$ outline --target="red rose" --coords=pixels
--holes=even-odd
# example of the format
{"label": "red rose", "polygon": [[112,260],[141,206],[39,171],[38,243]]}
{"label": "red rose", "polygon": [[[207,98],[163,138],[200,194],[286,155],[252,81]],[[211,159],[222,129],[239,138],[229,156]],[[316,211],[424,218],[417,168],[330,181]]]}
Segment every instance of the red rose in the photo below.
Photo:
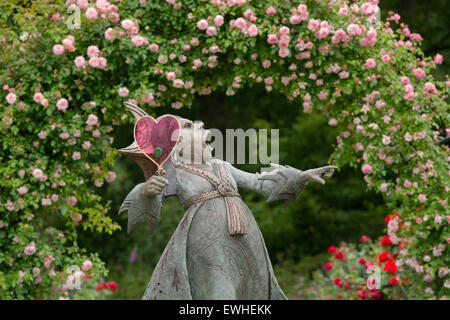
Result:
{"label": "red rose", "polygon": [[383,247],[394,244],[391,241],[389,236],[387,235],[385,236],[381,239],[381,246]]}
{"label": "red rose", "polygon": [[363,258],[360,258],[358,261],[359,264],[364,265],[366,262],[367,261]]}
{"label": "red rose", "polygon": [[96,284],[96,286],[95,290],[97,291],[101,291],[103,288],[102,284],[100,282]]}
{"label": "red rose", "polygon": [[327,270],[331,270],[333,267],[333,265],[329,262],[325,264],[325,269]]}
{"label": "red rose", "polygon": [[389,252],[387,251],[385,251],[381,253],[378,257],[379,261],[381,262],[385,261],[389,259]]}
{"label": "red rose", "polygon": [[392,277],[390,280],[390,284],[393,285],[393,286],[398,284],[399,282],[399,281],[398,277]]}
{"label": "red rose", "polygon": [[391,215],[390,214],[386,216],[385,220],[385,224],[388,224],[391,219]]}
{"label": "red rose", "polygon": [[328,249],[328,251],[330,254],[336,252],[337,248],[336,246],[330,246]]}
{"label": "red rose", "polygon": [[108,283],[104,282],[101,282],[101,286],[105,289],[109,289]]}
{"label": "red rose", "polygon": [[363,243],[364,243],[371,240],[370,239],[368,236],[364,235],[360,238],[360,242]]}
{"label": "red rose", "polygon": [[383,272],[384,271],[394,274],[397,272],[397,268],[396,264],[392,260],[388,260],[383,268]]}
{"label": "red rose", "polygon": [[381,297],[381,292],[376,289],[370,289],[370,293],[373,299],[380,299]]}
{"label": "red rose", "polygon": [[112,281],[111,283],[110,281],[108,285],[110,289],[114,292],[117,290],[117,286],[116,282]]}
{"label": "red rose", "polygon": [[343,260],[344,258],[344,256],[343,251],[338,251],[340,252],[335,253],[335,258],[339,260]]}
{"label": "red rose", "polygon": [[340,278],[335,278],[334,280],[334,284],[339,287],[343,286],[342,285],[342,279]]}
{"label": "red rose", "polygon": [[358,297],[361,299],[367,299],[368,297],[368,292],[363,290],[359,290],[357,293]]}
{"label": "red rose", "polygon": [[34,300],[42,300],[39,298],[34,298]]}

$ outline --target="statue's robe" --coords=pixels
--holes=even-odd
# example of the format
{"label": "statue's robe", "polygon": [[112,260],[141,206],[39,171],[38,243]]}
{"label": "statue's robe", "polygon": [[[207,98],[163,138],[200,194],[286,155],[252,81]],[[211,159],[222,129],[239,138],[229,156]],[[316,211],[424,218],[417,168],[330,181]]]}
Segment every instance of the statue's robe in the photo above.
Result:
{"label": "statue's robe", "polygon": [[[262,235],[252,213],[241,199],[237,198],[244,210],[248,223],[248,232],[243,235],[230,235],[227,226],[227,216],[224,197],[217,197],[193,205],[188,208],[163,253],[153,272],[151,279],[142,299],[287,299],[277,282]],[[152,197],[145,197],[142,193],[143,183],[136,186],[129,194],[121,207],[120,212],[128,210],[128,232],[140,221],[147,221],[153,230],[160,220],[161,207],[164,197],[175,194],[182,203],[193,196],[216,189],[209,181],[201,176],[176,167],[172,165],[166,168],[169,185],[163,194]],[[292,176],[298,177],[301,171],[291,168],[278,166],[272,173],[287,171],[283,176],[289,175],[289,179],[261,179],[265,174],[252,174],[236,169],[225,161],[213,160],[209,163],[210,170],[217,175],[217,165],[223,165],[227,170],[231,186],[235,189],[239,187],[250,189],[274,199],[286,199],[295,198],[303,187],[292,182]]]}

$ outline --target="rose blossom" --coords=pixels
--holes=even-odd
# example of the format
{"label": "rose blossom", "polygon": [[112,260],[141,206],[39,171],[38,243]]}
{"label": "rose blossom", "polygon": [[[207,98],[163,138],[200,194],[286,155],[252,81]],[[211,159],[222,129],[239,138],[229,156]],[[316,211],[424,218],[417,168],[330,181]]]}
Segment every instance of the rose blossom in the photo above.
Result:
{"label": "rose blossom", "polygon": [[214,24],[218,27],[222,26],[224,22],[224,17],[221,15],[217,15],[214,19]]}
{"label": "rose blossom", "polygon": [[86,124],[90,125],[91,126],[95,125],[96,123],[97,125],[98,120],[97,116],[96,116],[92,114],[90,114],[87,119]]}
{"label": "rose blossom", "polygon": [[37,169],[37,168],[33,170],[32,174],[35,178],[40,179],[43,175],[43,171],[41,169]]}
{"label": "rose blossom", "polygon": [[85,15],[87,19],[96,19],[98,17],[98,13],[96,9],[92,7],[91,7],[87,9]]}
{"label": "rose blossom", "polygon": [[87,48],[87,54],[90,58],[95,57],[97,57],[100,53],[100,51],[98,47],[93,45],[92,45]]}
{"label": "rose blossom", "polygon": [[15,103],[17,98],[16,94],[11,92],[12,93],[9,93],[6,97],[6,99],[9,104],[13,104]]}
{"label": "rose blossom", "polygon": [[80,222],[82,219],[82,214],[77,214],[79,215],[76,215],[72,217],[72,221],[76,222]]}
{"label": "rose blossom", "polygon": [[56,55],[61,55],[63,54],[65,49],[64,48],[62,45],[58,44],[53,46],[53,53]]}
{"label": "rose blossom", "polygon": [[92,261],[88,260],[85,260],[82,264],[82,269],[83,271],[87,271],[92,268],[93,264]]}
{"label": "rose blossom", "polygon": [[67,99],[63,98],[58,100],[56,106],[57,104],[57,109],[61,111],[63,111],[67,109],[68,107],[68,103]]}
{"label": "rose blossom", "polygon": [[69,205],[74,206],[77,202],[77,198],[75,196],[71,196],[67,198],[67,201]]}
{"label": "rose blossom", "polygon": [[17,192],[18,190],[19,195],[23,195],[27,193],[28,192],[28,188],[26,186],[22,186],[18,188],[17,187]]}
{"label": "rose blossom", "polygon": [[121,97],[127,97],[129,94],[129,90],[125,87],[121,88],[119,88],[118,91],[118,95]]}
{"label": "rose blossom", "polygon": [[35,245],[34,241],[30,242],[24,249],[24,254],[27,255],[31,255],[35,253],[36,251]]}
{"label": "rose blossom", "polygon": [[427,196],[423,194],[419,194],[418,198],[419,202],[424,203],[427,201]]}
{"label": "rose blossom", "polygon": [[85,65],[86,61],[84,57],[82,56],[77,56],[74,61],[76,67],[79,68],[83,67]]}
{"label": "rose blossom", "polygon": [[363,165],[361,169],[363,173],[367,175],[367,174],[371,174],[373,171],[373,169],[371,165],[367,164],[366,164],[364,165]]}
{"label": "rose blossom", "polygon": [[383,192],[387,192],[387,187],[388,189],[389,185],[388,183],[382,183],[380,186],[380,191]]}
{"label": "rose blossom", "polygon": [[72,154],[72,159],[75,160],[79,160],[81,157],[81,153],[77,151]]}
{"label": "rose blossom", "polygon": [[206,30],[208,26],[208,22],[204,19],[202,19],[198,21],[197,24],[197,28],[201,30]]}

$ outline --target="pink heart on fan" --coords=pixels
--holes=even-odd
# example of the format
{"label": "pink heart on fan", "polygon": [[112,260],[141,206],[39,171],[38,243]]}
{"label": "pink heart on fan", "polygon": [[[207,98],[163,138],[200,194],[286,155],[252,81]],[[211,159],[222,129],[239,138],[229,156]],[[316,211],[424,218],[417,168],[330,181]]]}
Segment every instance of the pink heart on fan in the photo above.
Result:
{"label": "pink heart on fan", "polygon": [[165,115],[157,121],[152,116],[146,116],[138,120],[135,125],[134,132],[135,140],[139,149],[153,162],[160,168],[162,168],[163,164],[167,161],[174,150],[180,135],[180,124],[177,118],[171,115]]}

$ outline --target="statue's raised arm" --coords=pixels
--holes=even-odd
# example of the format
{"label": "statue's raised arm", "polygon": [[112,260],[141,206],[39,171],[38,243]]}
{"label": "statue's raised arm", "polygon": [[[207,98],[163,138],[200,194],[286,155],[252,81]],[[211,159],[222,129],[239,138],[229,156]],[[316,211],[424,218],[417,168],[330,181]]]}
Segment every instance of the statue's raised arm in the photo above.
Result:
{"label": "statue's raised arm", "polygon": [[272,170],[254,174],[237,169],[228,163],[227,167],[239,187],[253,190],[268,197],[267,201],[270,202],[278,200],[285,200],[285,208],[293,201],[298,198],[301,193],[309,182],[317,182],[325,185],[325,179],[331,178],[334,172],[339,167],[333,166],[326,166],[304,171],[299,170],[292,167],[271,163]]}

